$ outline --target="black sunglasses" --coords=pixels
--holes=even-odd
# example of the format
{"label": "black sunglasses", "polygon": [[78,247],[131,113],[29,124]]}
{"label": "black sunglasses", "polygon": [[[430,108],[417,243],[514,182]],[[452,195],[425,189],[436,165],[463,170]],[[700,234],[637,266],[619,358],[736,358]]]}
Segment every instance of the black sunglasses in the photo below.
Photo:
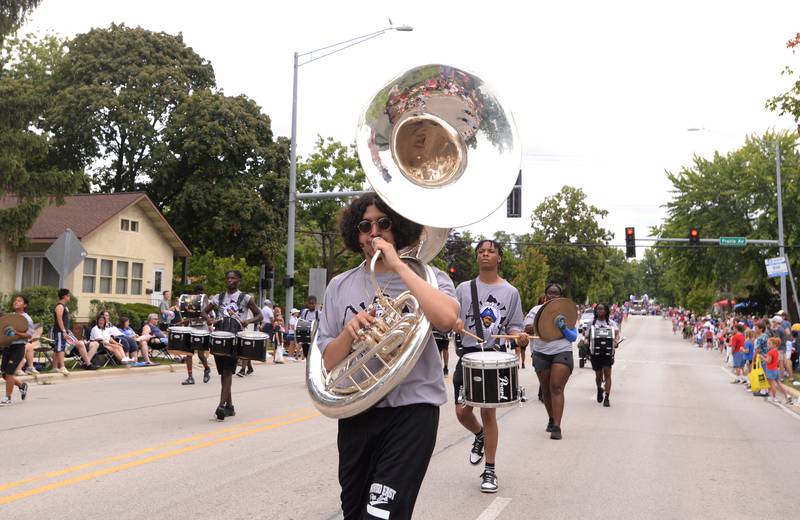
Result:
{"label": "black sunglasses", "polygon": [[372,231],[373,224],[377,224],[379,230],[386,231],[390,229],[392,225],[392,222],[390,218],[385,216],[380,218],[375,221],[365,220],[360,221],[356,227],[359,232],[364,233],[368,233]]}

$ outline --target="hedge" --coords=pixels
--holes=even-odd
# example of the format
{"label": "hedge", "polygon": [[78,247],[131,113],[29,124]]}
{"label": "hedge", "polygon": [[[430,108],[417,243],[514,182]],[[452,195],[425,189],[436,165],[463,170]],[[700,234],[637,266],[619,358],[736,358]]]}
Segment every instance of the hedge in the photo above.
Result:
{"label": "hedge", "polygon": [[[0,296],[0,306],[6,311],[13,312],[12,299],[18,294],[23,294],[28,300],[27,312],[31,317],[34,323],[44,325],[44,330],[49,330],[54,322],[54,308],[58,300],[58,288],[50,286],[33,286],[14,293],[8,294]],[[77,310],[78,302],[76,297],[72,296],[67,306],[73,316]]]}

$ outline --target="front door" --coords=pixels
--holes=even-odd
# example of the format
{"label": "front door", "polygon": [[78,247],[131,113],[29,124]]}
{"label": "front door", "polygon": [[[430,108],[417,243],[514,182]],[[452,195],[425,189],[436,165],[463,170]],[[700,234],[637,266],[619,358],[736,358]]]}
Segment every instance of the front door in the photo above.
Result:
{"label": "front door", "polygon": [[151,304],[158,306],[162,302],[163,298],[164,285],[164,268],[158,267],[154,268],[153,287],[153,293],[151,296]]}

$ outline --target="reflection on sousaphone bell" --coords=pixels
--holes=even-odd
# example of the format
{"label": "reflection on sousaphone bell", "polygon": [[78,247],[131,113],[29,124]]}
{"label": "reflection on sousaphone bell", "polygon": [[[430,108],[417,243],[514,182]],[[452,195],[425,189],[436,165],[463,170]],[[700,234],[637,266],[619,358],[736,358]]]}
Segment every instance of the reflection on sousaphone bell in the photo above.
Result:
{"label": "reflection on sousaphone bell", "polygon": [[557,298],[544,303],[537,313],[534,320],[534,329],[537,336],[544,341],[551,341],[564,337],[556,322],[559,316],[565,316],[567,328],[574,328],[578,318],[577,305],[570,298]]}

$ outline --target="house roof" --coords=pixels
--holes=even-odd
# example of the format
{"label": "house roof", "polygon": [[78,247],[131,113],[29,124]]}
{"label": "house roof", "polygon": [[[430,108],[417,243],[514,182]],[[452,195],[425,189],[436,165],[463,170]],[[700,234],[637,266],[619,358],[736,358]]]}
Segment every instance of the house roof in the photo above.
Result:
{"label": "house roof", "polygon": [[[64,204],[59,206],[53,203],[45,207],[25,236],[33,243],[46,243],[55,241],[67,228],[71,229],[79,239],[84,238],[116,215],[130,206],[137,205],[141,208],[172,247],[175,255],[179,257],[191,256],[191,252],[146,194],[139,192],[130,192],[126,193],[102,194],[81,194],[64,197]],[[18,199],[11,194],[0,198],[0,209],[16,206]]]}

